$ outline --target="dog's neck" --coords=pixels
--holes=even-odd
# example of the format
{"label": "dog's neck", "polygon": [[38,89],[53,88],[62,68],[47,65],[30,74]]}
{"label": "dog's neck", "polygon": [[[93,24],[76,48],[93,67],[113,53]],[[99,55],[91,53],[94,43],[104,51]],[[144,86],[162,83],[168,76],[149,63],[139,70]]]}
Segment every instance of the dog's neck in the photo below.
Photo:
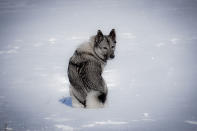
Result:
{"label": "dog's neck", "polygon": [[102,61],[106,63],[107,61],[107,60],[100,57],[95,50],[95,47],[93,47],[93,49],[95,56],[101,60]]}
{"label": "dog's neck", "polygon": [[91,36],[93,37],[90,37],[89,41],[87,42],[82,43],[77,49],[79,52],[87,52],[93,55],[95,56],[93,57],[95,57],[104,65],[106,65],[107,61],[108,60],[105,60],[100,57],[99,56],[95,51],[94,46],[94,44],[95,40],[94,42],[95,36]]}
{"label": "dog's neck", "polygon": [[104,66],[107,62],[108,61],[99,56],[95,50],[95,36],[91,36],[93,37],[90,37],[90,39],[89,43],[93,51],[94,56],[98,58],[97,59],[101,60],[102,62],[103,64],[104,62]]}

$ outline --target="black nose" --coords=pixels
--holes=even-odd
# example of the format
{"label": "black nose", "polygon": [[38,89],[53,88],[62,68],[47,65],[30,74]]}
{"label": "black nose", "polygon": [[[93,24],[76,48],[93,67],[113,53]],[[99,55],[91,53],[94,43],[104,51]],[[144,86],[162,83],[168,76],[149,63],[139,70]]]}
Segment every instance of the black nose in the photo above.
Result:
{"label": "black nose", "polygon": [[110,58],[114,58],[115,57],[113,53],[112,55],[111,53]]}

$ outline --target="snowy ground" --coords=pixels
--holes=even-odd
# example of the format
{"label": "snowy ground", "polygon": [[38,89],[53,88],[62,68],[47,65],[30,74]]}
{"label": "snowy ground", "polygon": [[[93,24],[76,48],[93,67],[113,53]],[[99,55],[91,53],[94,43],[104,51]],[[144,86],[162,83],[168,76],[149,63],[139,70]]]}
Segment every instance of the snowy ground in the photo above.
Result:
{"label": "snowy ground", "polygon": [[[196,57],[197,53],[197,0],[139,0],[123,1],[113,0],[107,1],[101,0],[83,1],[49,0],[45,1],[33,0],[0,0],[0,107],[0,130],[29,131],[73,131],[77,130],[82,131],[108,131],[112,130],[123,131],[197,131],[197,98],[196,94],[197,90],[197,61]],[[73,53],[78,44],[86,40],[92,35],[96,33],[97,29],[101,29],[106,35],[112,28],[116,28],[118,40],[117,47],[116,58],[108,63],[105,69],[104,76],[107,82],[109,89],[109,103],[107,107],[103,109],[76,109],[69,106],[69,102],[67,68],[69,58]]]}

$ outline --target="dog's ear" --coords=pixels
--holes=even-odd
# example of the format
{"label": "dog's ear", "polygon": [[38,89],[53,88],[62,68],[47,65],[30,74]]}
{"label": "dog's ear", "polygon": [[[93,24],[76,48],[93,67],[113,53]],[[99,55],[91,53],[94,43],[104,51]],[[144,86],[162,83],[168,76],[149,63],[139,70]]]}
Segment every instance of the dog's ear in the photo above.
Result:
{"label": "dog's ear", "polygon": [[116,34],[115,29],[112,29],[110,33],[109,32],[109,37],[111,37],[111,38],[116,44]]}
{"label": "dog's ear", "polygon": [[95,42],[96,46],[103,40],[103,36],[104,37],[102,32],[100,31],[102,30],[98,30],[97,33],[97,35],[95,37]]}

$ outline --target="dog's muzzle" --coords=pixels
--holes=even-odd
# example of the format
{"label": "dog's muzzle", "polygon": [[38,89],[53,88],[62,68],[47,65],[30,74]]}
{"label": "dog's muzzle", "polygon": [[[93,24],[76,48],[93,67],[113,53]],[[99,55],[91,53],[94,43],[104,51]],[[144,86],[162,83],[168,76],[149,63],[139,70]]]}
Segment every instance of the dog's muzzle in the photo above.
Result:
{"label": "dog's muzzle", "polygon": [[110,57],[112,59],[116,56],[113,54],[111,54]]}

